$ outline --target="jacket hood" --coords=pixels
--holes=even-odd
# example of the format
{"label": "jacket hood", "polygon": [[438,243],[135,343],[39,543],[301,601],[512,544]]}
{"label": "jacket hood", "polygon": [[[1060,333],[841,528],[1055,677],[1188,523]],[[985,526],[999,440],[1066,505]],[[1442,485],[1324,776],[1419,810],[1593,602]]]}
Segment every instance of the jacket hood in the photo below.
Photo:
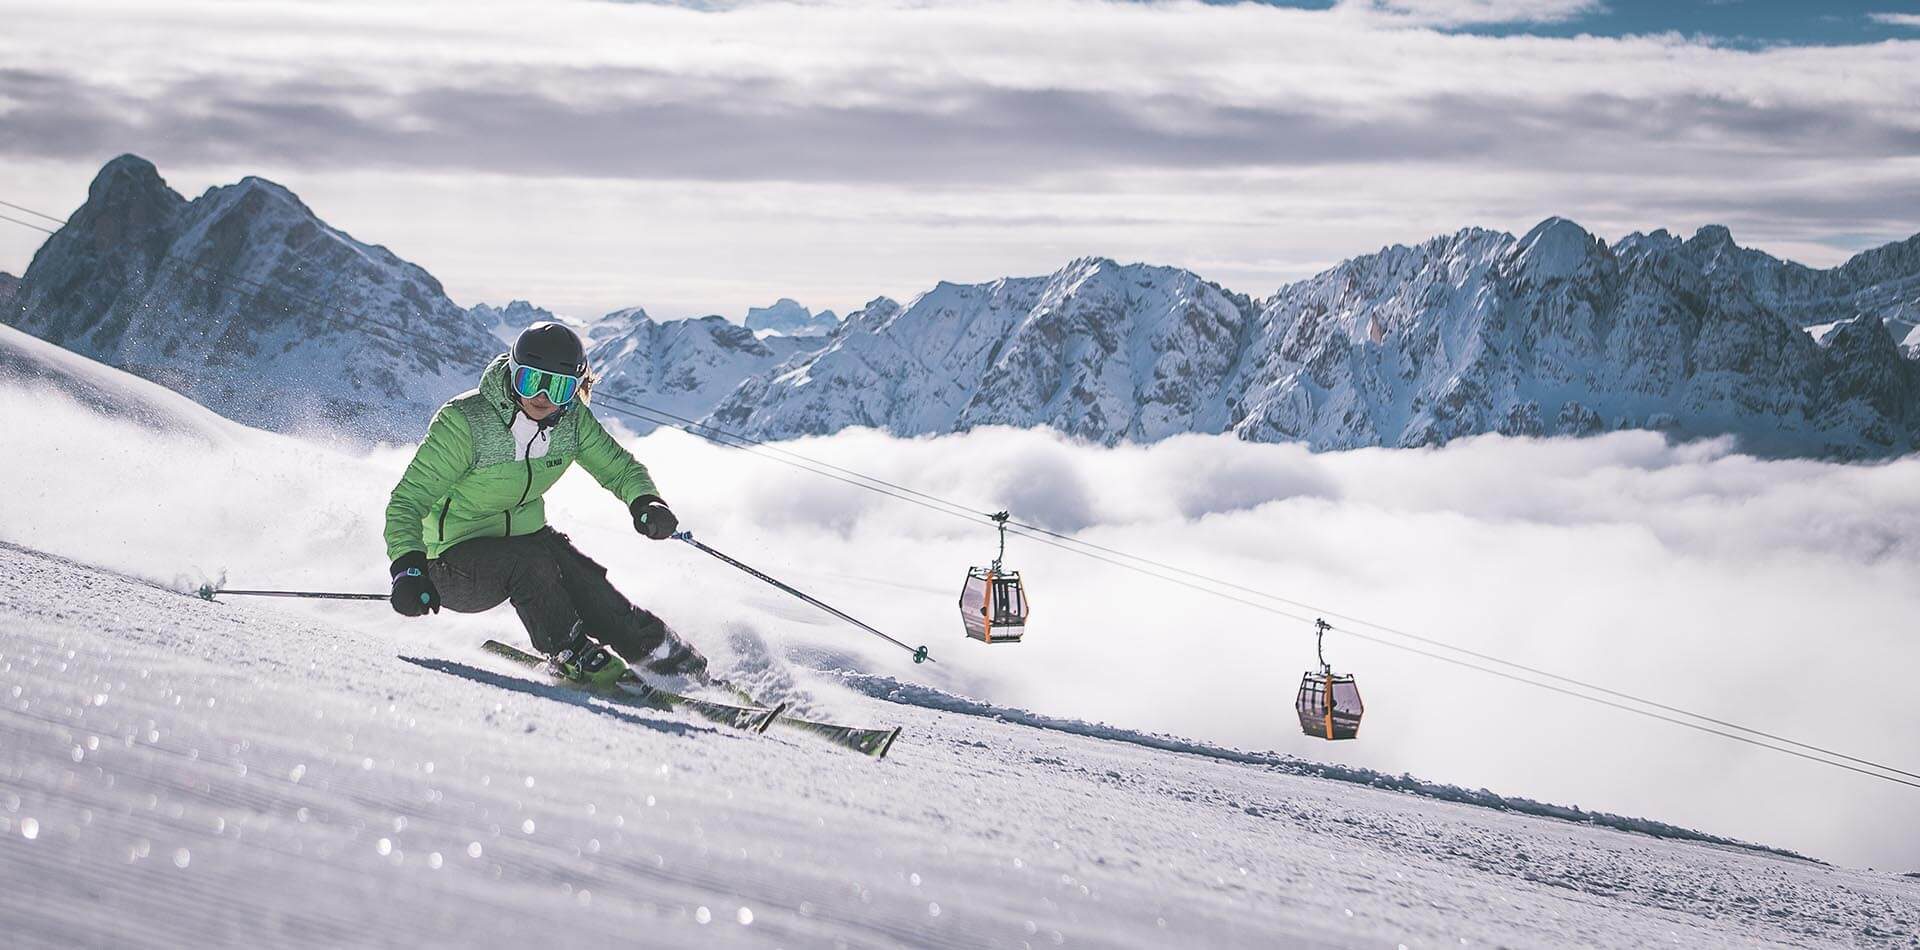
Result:
{"label": "jacket hood", "polygon": [[504,353],[495,357],[482,372],[477,390],[488,403],[510,411],[518,407],[509,389],[506,367],[510,356]]}

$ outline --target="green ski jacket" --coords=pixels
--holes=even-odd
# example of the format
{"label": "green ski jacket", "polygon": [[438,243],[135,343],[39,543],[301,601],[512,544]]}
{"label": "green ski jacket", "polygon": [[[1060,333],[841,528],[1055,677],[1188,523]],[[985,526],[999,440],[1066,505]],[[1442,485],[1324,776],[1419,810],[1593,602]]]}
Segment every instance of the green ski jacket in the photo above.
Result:
{"label": "green ski jacket", "polygon": [[455,397],[435,412],[426,436],[391,495],[386,512],[384,534],[389,560],[418,550],[435,559],[448,548],[468,538],[528,535],[545,526],[543,495],[576,460],[604,487],[629,506],[636,497],[659,494],[645,467],[608,435],[583,400],[576,400],[552,427],[540,428],[520,413],[508,386],[505,354],[490,362],[477,389]]}

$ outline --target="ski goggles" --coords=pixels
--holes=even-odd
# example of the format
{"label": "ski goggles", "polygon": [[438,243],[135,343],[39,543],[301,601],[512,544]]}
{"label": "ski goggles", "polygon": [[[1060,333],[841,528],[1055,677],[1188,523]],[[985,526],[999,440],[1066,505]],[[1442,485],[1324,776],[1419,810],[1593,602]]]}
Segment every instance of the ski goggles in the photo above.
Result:
{"label": "ski goggles", "polygon": [[573,400],[582,382],[579,376],[557,373],[521,365],[509,360],[508,365],[511,387],[521,398],[531,399],[544,393],[551,402],[557,405],[566,405]]}

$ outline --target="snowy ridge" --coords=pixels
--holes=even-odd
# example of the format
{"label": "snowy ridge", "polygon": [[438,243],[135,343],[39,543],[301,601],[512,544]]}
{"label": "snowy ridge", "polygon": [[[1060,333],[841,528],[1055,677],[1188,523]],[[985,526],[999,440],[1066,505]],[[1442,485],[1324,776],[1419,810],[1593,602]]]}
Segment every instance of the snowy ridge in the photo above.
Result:
{"label": "snowy ridge", "polygon": [[[594,392],[624,397],[693,421],[708,415],[743,380],[769,371],[797,354],[818,347],[822,339],[811,336],[760,336],[750,329],[715,316],[656,322],[641,307],[612,312],[595,322],[588,359],[599,379]],[[622,416],[622,422],[641,435],[657,427],[633,416]]]}
{"label": "snowy ridge", "polygon": [[[1686,240],[1660,229],[1608,244],[1568,219],[1549,218],[1521,237],[1474,228],[1354,258],[1255,302],[1182,269],[1083,257],[1048,275],[936,286],[903,305],[878,297],[840,323],[786,298],[750,313],[745,327],[714,317],[658,323],[637,308],[612,314],[587,329],[596,364],[614,392],[759,438],[784,439],[868,426],[911,437],[996,425],[1050,428],[1100,444],[1152,441],[1183,433],[1228,433],[1255,442],[1301,441],[1316,449],[1439,445],[1468,435],[1577,436],[1624,429],[1656,430],[1682,440],[1734,435],[1742,451],[1772,457],[1886,458],[1920,448],[1920,235],[1862,253],[1837,268],[1815,270],[1737,245],[1725,227],[1706,226]],[[341,427],[363,438],[406,439],[525,323],[553,315],[524,301],[459,309],[424,270],[325,224],[285,188],[252,176],[189,201],[167,188],[150,162],[128,154],[106,164],[83,206],[39,251],[0,318],[39,337],[180,390],[232,419],[281,431]]]}
{"label": "snowy ridge", "polygon": [[92,183],[86,204],[36,252],[5,321],[43,339],[180,391],[236,421],[283,431],[334,429],[366,439],[413,438],[441,401],[473,385],[474,374],[499,348],[498,341],[449,299],[432,276],[380,246],[364,244],[322,222],[291,191],[254,176],[189,201],[165,185],[151,162],[125,154],[107,164]]}
{"label": "snowy ridge", "polygon": [[830,309],[815,313],[791,298],[781,298],[769,307],[750,307],[743,323],[747,328],[763,335],[800,336],[823,336],[833,333],[840,325],[839,317]]}
{"label": "snowy ridge", "polygon": [[[1085,258],[1048,277],[938,286],[903,308],[884,299],[853,315],[825,350],[776,374],[747,381],[714,412],[713,422],[765,438],[790,438],[863,425],[914,436],[993,424],[1049,427],[1104,444],[1153,440],[1181,432],[1229,432],[1253,441],[1303,441],[1316,449],[1435,445],[1473,434],[1582,435],[1618,429],[1656,429],[1684,439],[1734,434],[1744,451],[1770,456],[1885,457],[1920,446],[1920,363],[1904,357],[1899,342],[1920,343],[1913,321],[1920,289],[1920,238],[1863,253],[1838,269],[1816,271],[1735,246],[1724,228],[1709,227],[1685,242],[1664,232],[1631,235],[1612,247],[1569,220],[1552,217],[1521,237],[1476,228],[1350,260],[1255,305],[1185,271]],[[1817,342],[1798,327],[1827,322]],[[1826,333],[1844,322],[1874,332]]]}
{"label": "snowy ridge", "polygon": [[50,388],[94,412],[155,430],[187,436],[206,444],[228,444],[236,426],[209,410],[158,385],[130,377],[10,327],[0,325],[0,373],[12,386],[31,382],[38,392]]}
{"label": "snowy ridge", "polygon": [[[468,314],[487,332],[500,342],[503,346],[510,347],[522,330],[533,323],[562,321],[548,310],[536,306],[524,300],[513,300],[503,307],[495,307],[485,303],[478,304],[468,310]],[[583,329],[575,326],[577,332]]]}
{"label": "snowy ridge", "polygon": [[1048,426],[1094,441],[1151,440],[1186,431],[1207,431],[1223,416],[1222,388],[1235,361],[1238,338],[1250,313],[1249,303],[1185,271],[1086,257],[1045,278],[1010,278],[979,285],[940,284],[905,306],[880,297],[852,315],[826,348],[767,378],[749,380],[714,411],[715,422],[762,437],[785,438],[868,425],[904,435],[957,431],[985,425]]}
{"label": "snowy ridge", "polygon": [[1403,773],[1395,776],[1364,768],[1308,761],[1276,752],[1250,752],[1180,737],[1139,731],[990,704],[883,675],[843,670],[822,670],[855,690],[882,700],[1147,747],[1162,751],[1183,753],[1393,791],[1450,802],[1610,828],[1669,839],[1699,842],[1811,861],[1816,860],[1788,850],[1740,841],[1661,822],[1500,795],[1485,789],[1471,790],[1448,784],[1428,782]]}

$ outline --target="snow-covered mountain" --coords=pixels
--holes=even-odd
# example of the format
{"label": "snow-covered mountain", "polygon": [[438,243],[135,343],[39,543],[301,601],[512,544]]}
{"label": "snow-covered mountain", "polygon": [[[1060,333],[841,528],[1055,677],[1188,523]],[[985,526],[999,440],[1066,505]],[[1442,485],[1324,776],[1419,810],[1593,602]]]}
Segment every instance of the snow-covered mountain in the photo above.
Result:
{"label": "snow-covered mountain", "polygon": [[713,414],[719,424],[774,438],[828,432],[849,426],[874,426],[902,434],[945,432],[991,424],[1046,425],[1093,440],[1150,439],[1217,426],[1224,384],[1252,309],[1250,303],[1188,272],[1087,257],[1046,278],[1007,278],[978,286],[942,283],[905,307],[881,297],[852,314],[824,350],[740,386]]}
{"label": "snow-covered mountain", "polygon": [[[594,324],[589,361],[601,379],[594,392],[632,399],[692,421],[705,417],[745,379],[764,374],[798,354],[815,350],[824,341],[816,336],[758,335],[752,330],[716,315],[680,320],[656,321],[638,307],[608,313]],[[641,433],[650,432],[655,426],[631,417],[622,420]]]}
{"label": "snow-covered mountain", "polygon": [[[1687,240],[1664,231],[1633,234],[1610,246],[1570,221],[1553,217],[1521,237],[1476,228],[1355,258],[1256,302],[1180,269],[1085,257],[1048,276],[937,286],[904,305],[879,297],[840,324],[789,299],[751,311],[745,327],[714,317],[661,323],[627,309],[584,328],[609,391],[767,439],[874,426],[899,434],[943,433],[985,425],[1047,426],[1101,443],[1227,431],[1253,441],[1302,441],[1317,449],[1430,445],[1483,432],[1551,435],[1646,427],[1684,438],[1733,434],[1747,451],[1778,456],[1884,457],[1920,446],[1920,236],[1865,252],[1836,268],[1817,270],[1738,246],[1724,227],[1706,227]],[[72,221],[42,247],[1,316],[30,333],[183,391],[226,416],[273,429],[344,427],[369,437],[412,438],[439,401],[472,385],[474,372],[524,325],[554,315],[525,301],[461,310],[422,269],[324,224],[284,188],[254,177],[188,201],[167,188],[149,162],[125,155],[104,167]]]}
{"label": "snow-covered mountain", "polygon": [[86,203],[39,250],[24,275],[6,321],[51,342],[176,389],[233,420],[281,430],[327,427],[367,438],[414,438],[437,404],[474,384],[475,371],[499,349],[498,341],[448,298],[434,277],[377,245],[365,244],[322,222],[286,188],[252,176],[189,201],[166,185],[151,162],[126,154],[109,162],[92,182]]}
{"label": "snow-covered mountain", "polygon": [[831,309],[815,313],[791,298],[781,298],[771,306],[750,308],[744,322],[748,329],[765,334],[799,336],[819,336],[832,333],[840,324],[839,318]]}
{"label": "snow-covered mountain", "polygon": [[1722,228],[1705,228],[1688,241],[1635,234],[1611,248],[1574,223],[1554,217],[1520,238],[1476,229],[1356,259],[1282,290],[1262,308],[1229,426],[1240,436],[1261,441],[1303,439],[1320,448],[1429,445],[1476,433],[1583,434],[1609,429],[1650,428],[1688,437],[1734,434],[1746,450],[1769,455],[1883,456],[1911,451],[1920,435],[1920,364],[1902,358],[1879,312],[1843,313],[1848,326],[1821,345],[1799,327],[1814,314],[1811,286],[1826,294],[1883,252],[1872,252],[1835,271],[1815,272],[1736,248]]}
{"label": "snow-covered mountain", "polygon": [[515,299],[502,308],[480,303],[469,309],[468,314],[487,332],[504,345],[510,347],[521,331],[531,324],[542,322],[565,322],[548,310],[534,305],[527,301]]}
{"label": "snow-covered mountain", "polygon": [[[1685,242],[1663,232],[1632,235],[1611,247],[1570,221],[1554,217],[1522,237],[1474,229],[1353,259],[1254,304],[1184,271],[1085,258],[1048,277],[935,287],[905,307],[881,298],[854,314],[823,351],[767,377],[747,381],[715,411],[715,422],[772,439],[874,425],[902,435],[941,432],[987,424],[1046,425],[1095,441],[1150,440],[1181,432],[1229,432],[1256,441],[1305,441],[1316,449],[1430,445],[1481,432],[1542,435],[1651,427],[1685,437],[1735,434],[1747,450],[1770,455],[1885,456],[1920,445],[1920,363],[1903,357],[1889,329],[1905,332],[1917,311],[1912,290],[1920,285],[1920,237],[1865,253],[1838,268],[1819,272],[1735,246],[1723,228],[1706,228]],[[1836,324],[1818,340],[1800,328],[1818,321]]]}

